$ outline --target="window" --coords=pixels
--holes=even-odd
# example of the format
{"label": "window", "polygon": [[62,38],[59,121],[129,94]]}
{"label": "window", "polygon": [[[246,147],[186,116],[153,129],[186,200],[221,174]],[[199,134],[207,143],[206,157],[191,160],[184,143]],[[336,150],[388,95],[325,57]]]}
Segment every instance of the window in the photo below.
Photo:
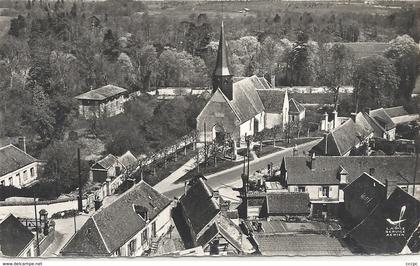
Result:
{"label": "window", "polygon": [[9,186],[13,186],[13,177],[9,177]]}
{"label": "window", "polygon": [[329,186],[323,186],[322,189],[322,196],[325,197],[329,197]]}
{"label": "window", "polygon": [[118,248],[115,252],[116,257],[117,256],[121,256],[121,248]]}
{"label": "window", "polygon": [[152,237],[156,237],[156,222],[155,220],[152,224],[152,228],[151,231],[152,229],[151,235],[152,233]]}
{"label": "window", "polygon": [[5,181],[3,180],[1,181],[0,182],[0,186],[5,186]]}
{"label": "window", "polygon": [[299,186],[298,188],[298,192],[305,192],[305,186]]}
{"label": "window", "polygon": [[400,187],[403,191],[408,192],[408,186],[402,186]]}
{"label": "window", "polygon": [[31,257],[31,250],[28,250],[26,254],[26,257]]}
{"label": "window", "polygon": [[28,176],[27,175],[27,171],[25,171],[27,170],[23,171],[23,179],[26,180],[27,180]]}
{"label": "window", "polygon": [[31,169],[30,167],[30,176],[33,177],[34,177],[35,174],[33,166]]}
{"label": "window", "polygon": [[131,256],[135,256],[136,246],[136,239],[134,239],[130,241],[128,247],[128,255]]}
{"label": "window", "polygon": [[141,241],[142,245],[145,245],[146,244],[148,239],[148,235],[147,228],[141,233]]}

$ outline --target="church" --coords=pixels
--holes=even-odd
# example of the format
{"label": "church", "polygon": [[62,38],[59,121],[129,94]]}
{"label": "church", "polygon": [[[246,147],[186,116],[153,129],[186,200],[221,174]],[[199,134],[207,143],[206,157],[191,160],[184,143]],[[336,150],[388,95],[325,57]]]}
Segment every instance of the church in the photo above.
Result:
{"label": "church", "polygon": [[226,137],[231,138],[237,147],[245,143],[245,136],[251,136],[267,128],[271,128],[278,125],[284,127],[288,123],[289,115],[289,102],[287,91],[283,92],[273,88],[271,86],[264,77],[250,76],[252,77],[233,77],[229,64],[228,48],[225,38],[223,22],[222,21],[216,63],[212,78],[212,95],[207,103],[197,118],[197,130],[199,133],[199,138],[201,142],[210,142],[216,139],[223,139]]}

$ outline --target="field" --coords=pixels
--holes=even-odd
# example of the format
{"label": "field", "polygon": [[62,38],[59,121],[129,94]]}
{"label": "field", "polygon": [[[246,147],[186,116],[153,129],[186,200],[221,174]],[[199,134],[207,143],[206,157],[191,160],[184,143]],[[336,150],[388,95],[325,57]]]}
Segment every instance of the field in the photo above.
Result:
{"label": "field", "polygon": [[[0,15],[0,38],[5,34],[7,33],[10,26],[10,20],[13,18],[9,16],[2,16]],[[4,8],[0,8],[0,14],[6,9]]]}

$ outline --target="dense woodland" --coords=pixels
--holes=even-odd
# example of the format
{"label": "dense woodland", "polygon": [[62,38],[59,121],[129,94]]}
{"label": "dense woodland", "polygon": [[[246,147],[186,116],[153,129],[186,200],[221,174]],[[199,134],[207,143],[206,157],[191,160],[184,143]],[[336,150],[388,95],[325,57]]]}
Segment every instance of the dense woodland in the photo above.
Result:
{"label": "dense woodland", "polygon": [[[222,8],[225,28],[231,54],[231,66],[235,76],[249,76],[255,74],[270,79],[274,74],[277,85],[287,86],[302,85],[326,85],[334,95],[343,84],[355,86],[354,103],[337,104],[340,112],[345,114],[365,108],[403,104],[411,108],[410,97],[419,68],[419,49],[417,43],[420,37],[419,19],[420,9],[405,4],[401,9],[379,10],[370,7],[360,12],[345,6],[328,13],[333,6],[311,3],[282,4],[270,9],[262,7],[246,15],[237,12],[239,8],[233,3],[210,3],[166,2],[150,4],[128,0],[110,0],[103,2],[77,2],[29,0],[25,1],[2,1],[0,15],[13,17],[6,35],[0,38],[0,136],[26,135],[30,142],[30,148],[33,154],[47,161],[47,176],[56,179],[64,179],[75,160],[75,153],[67,152],[65,156],[54,156],[55,152],[71,147],[65,137],[77,125],[77,103],[74,96],[105,84],[114,84],[135,91],[145,92],[157,87],[208,87],[215,60]],[[144,96],[127,104],[125,114],[106,121],[91,121],[89,129],[105,142],[107,151],[118,155],[129,149],[138,154],[154,151],[174,141],[195,128],[195,117],[205,103],[205,99],[187,98],[163,102]],[[390,48],[383,53],[358,60],[352,51],[341,43],[359,41],[390,42]],[[66,168],[59,162],[59,158],[70,163]]]}

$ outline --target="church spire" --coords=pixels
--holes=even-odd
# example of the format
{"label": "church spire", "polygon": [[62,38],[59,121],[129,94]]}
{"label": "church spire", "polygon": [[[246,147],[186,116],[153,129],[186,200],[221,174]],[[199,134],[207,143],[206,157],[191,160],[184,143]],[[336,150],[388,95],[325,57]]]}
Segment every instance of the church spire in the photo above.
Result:
{"label": "church spire", "polygon": [[222,20],[220,35],[218,49],[216,65],[213,74],[215,76],[231,76],[229,66],[228,55],[226,42],[224,32],[224,27],[223,22]]}
{"label": "church spire", "polygon": [[215,68],[213,74],[213,94],[219,87],[221,90],[229,100],[233,100],[233,88],[232,75],[229,68],[229,61],[227,47],[224,32],[224,26],[222,20],[220,35],[219,43],[216,62]]}

